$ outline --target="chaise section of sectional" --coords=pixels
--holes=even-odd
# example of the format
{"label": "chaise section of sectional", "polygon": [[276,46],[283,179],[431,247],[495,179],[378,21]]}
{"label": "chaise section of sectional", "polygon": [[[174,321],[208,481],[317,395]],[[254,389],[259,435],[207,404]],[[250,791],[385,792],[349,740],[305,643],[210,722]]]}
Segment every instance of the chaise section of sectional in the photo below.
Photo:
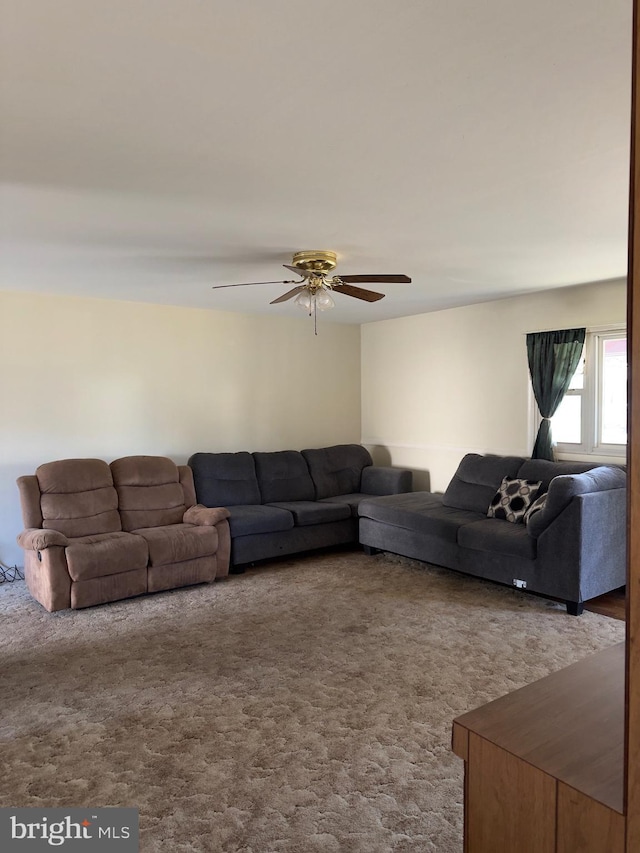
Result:
{"label": "chaise section of sectional", "polygon": [[482,516],[476,512],[444,506],[442,495],[422,491],[412,493],[364,499],[359,505],[360,521],[360,540],[369,554],[382,550],[425,561],[425,554],[429,555],[428,562],[454,569],[459,568],[458,530],[464,525],[479,520]]}
{"label": "chaise section of sectional", "polygon": [[384,550],[454,569],[459,569],[461,556],[458,540],[459,532],[464,525],[487,522],[487,508],[504,476],[515,476],[523,461],[522,457],[481,456],[477,454],[468,454],[461,462],[444,494],[425,492],[416,492],[406,495],[373,498],[360,503],[360,541],[369,550]]}
{"label": "chaise section of sectional", "polygon": [[[621,467],[473,454],[466,454],[443,496],[425,492],[371,499],[360,503],[360,540],[368,551],[385,550],[564,601],[570,614],[580,615],[585,601],[625,584],[626,500],[626,473]],[[526,521],[520,519],[516,522],[488,516],[489,507],[504,478],[526,481],[537,488],[541,508]]]}
{"label": "chaise section of sectional", "polygon": [[526,524],[515,524],[496,519],[488,519],[464,527],[459,533],[460,569],[465,572],[564,601],[570,614],[580,615],[585,601],[624,585],[626,570],[626,472],[615,466],[591,466],[587,463],[551,462],[544,460],[526,460],[518,471],[518,478],[540,481],[539,495],[546,495],[543,508],[531,517]]}

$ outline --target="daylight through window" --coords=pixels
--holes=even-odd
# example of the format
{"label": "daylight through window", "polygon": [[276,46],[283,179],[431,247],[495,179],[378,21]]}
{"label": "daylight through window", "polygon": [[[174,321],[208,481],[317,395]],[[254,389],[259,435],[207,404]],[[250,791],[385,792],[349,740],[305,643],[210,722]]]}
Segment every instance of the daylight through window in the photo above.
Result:
{"label": "daylight through window", "polygon": [[581,360],[575,372],[566,395],[552,419],[552,432],[557,454],[622,455],[626,453],[627,431],[627,360],[626,329],[588,332]]}

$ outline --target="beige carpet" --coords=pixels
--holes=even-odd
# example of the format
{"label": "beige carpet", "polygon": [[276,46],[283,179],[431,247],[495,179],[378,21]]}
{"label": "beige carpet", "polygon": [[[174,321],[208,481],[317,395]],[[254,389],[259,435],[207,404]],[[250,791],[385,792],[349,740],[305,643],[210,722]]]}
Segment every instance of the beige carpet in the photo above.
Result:
{"label": "beige carpet", "polygon": [[86,610],[47,614],[27,594],[23,581],[0,586],[0,705],[2,748],[0,806],[134,806],[140,809],[143,851],[244,851],[248,853],[462,851],[462,763],[449,751],[451,721],[457,715],[624,638],[624,624],[593,613],[569,618],[562,607],[509,589],[401,559],[353,552],[283,560],[216,584],[175,591]]}

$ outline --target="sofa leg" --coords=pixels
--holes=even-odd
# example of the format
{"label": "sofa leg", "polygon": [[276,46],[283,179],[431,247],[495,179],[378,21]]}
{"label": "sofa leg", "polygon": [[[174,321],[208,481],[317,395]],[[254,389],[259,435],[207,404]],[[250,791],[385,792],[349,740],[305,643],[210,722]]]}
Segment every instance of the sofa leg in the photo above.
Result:
{"label": "sofa leg", "polygon": [[245,573],[246,567],[247,566],[242,565],[238,566],[232,565],[229,569],[229,574],[238,575],[236,574],[241,574]]}
{"label": "sofa leg", "polygon": [[584,606],[583,602],[566,601],[566,607],[568,615],[577,616],[581,616],[584,610]]}
{"label": "sofa leg", "polygon": [[363,545],[363,549],[366,556],[372,556],[380,552],[380,549],[367,545]]}

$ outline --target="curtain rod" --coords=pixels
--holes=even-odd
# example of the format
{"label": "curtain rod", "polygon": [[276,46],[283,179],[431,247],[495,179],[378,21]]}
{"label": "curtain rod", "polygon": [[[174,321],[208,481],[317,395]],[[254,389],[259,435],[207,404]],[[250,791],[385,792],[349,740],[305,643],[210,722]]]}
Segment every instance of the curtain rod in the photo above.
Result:
{"label": "curtain rod", "polygon": [[578,329],[585,329],[589,331],[591,330],[585,326],[569,326],[571,327],[559,328],[550,328],[524,332],[525,335],[530,334],[537,334],[549,332],[556,332]]}
{"label": "curtain rod", "polygon": [[[603,325],[593,326],[573,326],[569,328],[586,328],[587,332],[595,332],[595,333],[620,329],[626,329],[626,321],[621,321],[621,322]],[[522,332],[524,335],[531,334],[537,334],[542,332],[557,331],[562,331],[562,329],[552,329],[548,328],[546,329],[542,329]]]}

